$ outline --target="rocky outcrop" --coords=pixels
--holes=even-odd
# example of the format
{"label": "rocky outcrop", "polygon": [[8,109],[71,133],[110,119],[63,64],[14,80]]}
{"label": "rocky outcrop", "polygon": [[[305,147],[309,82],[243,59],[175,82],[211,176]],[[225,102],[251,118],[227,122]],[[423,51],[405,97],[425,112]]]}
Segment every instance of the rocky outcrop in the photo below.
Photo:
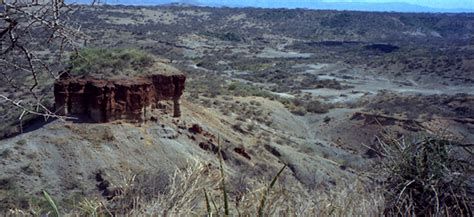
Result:
{"label": "rocky outcrop", "polygon": [[159,74],[149,75],[150,76],[122,79],[112,79],[108,80],[93,78],[63,78],[57,81],[54,86],[55,106],[58,113],[62,115],[76,115],[89,117],[94,122],[107,122],[121,119],[140,122],[147,119],[147,113],[156,106],[159,101],[166,100],[172,100],[174,103],[173,113],[175,117],[181,116],[179,99],[183,93],[185,86],[185,75],[181,74],[167,75]]}
{"label": "rocky outcrop", "polygon": [[386,115],[370,113],[362,112],[356,112],[352,115],[351,120],[362,120],[364,121],[364,125],[378,125],[383,127],[388,126],[399,126],[404,129],[409,131],[416,132],[421,131],[425,129],[421,121],[410,119],[399,118]]}
{"label": "rocky outcrop", "polygon": [[203,131],[202,127],[198,124],[193,124],[189,129],[188,128],[189,132],[196,134],[201,134]]}

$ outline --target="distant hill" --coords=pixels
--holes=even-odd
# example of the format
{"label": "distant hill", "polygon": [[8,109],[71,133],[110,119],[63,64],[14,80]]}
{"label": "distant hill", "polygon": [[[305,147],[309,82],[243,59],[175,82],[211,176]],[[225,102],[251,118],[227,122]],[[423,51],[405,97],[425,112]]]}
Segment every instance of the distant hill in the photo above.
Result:
{"label": "distant hill", "polygon": [[[154,5],[173,4],[218,7],[249,7],[272,8],[303,8],[314,9],[337,10],[366,11],[371,11],[382,12],[386,11],[405,12],[418,12],[441,13],[473,13],[474,9],[465,8],[451,9],[434,8],[422,6],[414,4],[396,2],[390,3],[376,3],[354,2],[317,2],[309,0],[294,1],[290,0],[283,0],[279,1],[271,0],[137,0],[132,2],[123,0],[108,0],[103,2],[106,4],[140,5]],[[87,3],[87,0],[80,0],[81,3]]]}
{"label": "distant hill", "polygon": [[227,6],[253,7],[272,8],[297,8],[320,9],[345,10],[366,11],[386,11],[409,12],[474,12],[474,9],[443,9],[426,7],[414,4],[396,2],[390,3],[376,3],[354,2],[320,2],[308,0],[297,1],[285,0],[280,1],[268,0],[257,0],[259,1],[251,0],[199,0],[200,4],[205,4]]}

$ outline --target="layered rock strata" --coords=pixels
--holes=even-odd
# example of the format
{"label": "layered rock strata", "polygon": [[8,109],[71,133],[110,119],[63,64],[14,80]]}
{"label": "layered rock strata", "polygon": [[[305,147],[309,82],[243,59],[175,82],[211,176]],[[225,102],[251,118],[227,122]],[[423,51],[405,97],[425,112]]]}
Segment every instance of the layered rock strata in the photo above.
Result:
{"label": "layered rock strata", "polygon": [[84,115],[89,117],[94,122],[102,123],[117,120],[127,120],[139,122],[147,119],[147,112],[156,106],[159,101],[166,100],[172,100],[174,103],[173,113],[175,117],[181,116],[179,100],[184,91],[186,78],[183,74],[171,75],[155,74],[150,76],[124,79],[112,79],[108,80],[92,78],[64,78],[56,82],[54,86],[55,106],[58,113],[62,115]]}

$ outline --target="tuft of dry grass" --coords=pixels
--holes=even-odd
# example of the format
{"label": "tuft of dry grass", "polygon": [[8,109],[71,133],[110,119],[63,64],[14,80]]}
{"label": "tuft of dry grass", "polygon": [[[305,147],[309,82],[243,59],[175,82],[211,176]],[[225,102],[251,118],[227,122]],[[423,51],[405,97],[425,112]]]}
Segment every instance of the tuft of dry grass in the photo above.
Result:
{"label": "tuft of dry grass", "polygon": [[203,203],[203,198],[202,193],[204,188],[215,188],[220,178],[217,171],[212,171],[206,166],[202,164],[196,164],[183,169],[177,169],[169,178],[161,173],[153,174],[147,174],[133,175],[122,184],[118,186],[122,191],[120,195],[108,202],[109,209],[115,214],[117,213],[127,215],[148,215],[157,214],[166,216],[167,215],[194,214],[197,207],[201,207]]}
{"label": "tuft of dry grass", "polygon": [[[137,185],[140,181],[135,180],[128,185],[122,185],[125,193],[118,198],[108,202],[115,205],[118,200],[126,200],[128,204],[132,203],[131,209],[119,208],[118,210],[128,210],[123,215],[167,215],[171,216],[186,215],[201,215],[232,216],[254,216],[257,212],[264,216],[380,216],[384,208],[382,195],[375,191],[368,191],[367,186],[359,180],[348,186],[342,185],[326,191],[309,190],[301,184],[297,183],[292,186],[287,186],[277,182],[278,175],[277,173],[272,182],[267,184],[256,180],[246,180],[251,187],[247,189],[238,189],[226,182],[226,195],[223,194],[223,177],[222,172],[227,170],[223,167],[211,167],[197,164],[183,170],[177,170],[171,178],[169,184],[165,191],[148,198],[145,191],[137,191],[131,189],[147,189],[147,186]],[[226,179],[232,179],[231,176],[226,175]]]}
{"label": "tuft of dry grass", "polygon": [[430,137],[425,138],[420,141],[409,142],[404,139],[399,139],[387,138],[388,142],[380,140],[378,150],[379,155],[383,158],[379,167],[377,167],[385,177],[383,185],[385,189],[385,209],[384,214],[391,216],[472,216],[472,209],[474,206],[472,176],[473,178],[472,149],[472,145],[463,144],[458,142],[437,138]]}
{"label": "tuft of dry grass", "polygon": [[[197,163],[182,169],[176,169],[172,176],[166,176],[161,173],[128,175],[116,188],[120,190],[120,194],[109,200],[102,198],[85,198],[81,201],[71,210],[60,210],[62,215],[71,216],[187,216],[191,215],[202,216],[224,216],[226,209],[229,211],[228,216],[254,216],[259,213],[263,216],[380,216],[384,210],[383,195],[376,191],[368,191],[366,183],[360,180],[356,180],[350,185],[338,185],[332,189],[318,190],[309,190],[303,185],[297,182],[290,186],[286,185],[274,178],[272,184],[252,179],[246,179],[245,190],[231,184],[233,177],[227,174],[225,178],[230,180],[226,185],[228,208],[225,207],[225,197],[222,193],[222,177],[220,167]],[[16,209],[10,211],[9,216],[24,216],[24,213],[32,213],[31,210],[22,210]],[[229,173],[228,169],[223,165],[223,171]],[[264,205],[260,202],[265,195]],[[40,211],[39,215],[45,215],[45,212]]]}

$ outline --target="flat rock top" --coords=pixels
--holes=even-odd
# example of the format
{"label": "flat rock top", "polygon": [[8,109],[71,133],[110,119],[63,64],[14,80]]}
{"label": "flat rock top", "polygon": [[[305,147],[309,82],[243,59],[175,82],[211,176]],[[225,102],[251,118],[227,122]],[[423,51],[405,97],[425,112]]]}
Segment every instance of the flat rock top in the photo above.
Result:
{"label": "flat rock top", "polygon": [[132,72],[126,72],[115,74],[96,72],[98,73],[90,73],[88,76],[74,75],[71,76],[78,79],[76,80],[92,80],[105,81],[103,80],[110,81],[122,81],[127,82],[127,80],[134,83],[139,82],[136,78],[142,77],[146,77],[146,76],[158,74],[163,75],[183,75],[184,73],[169,64],[171,61],[167,59],[159,58],[155,58],[155,61],[152,66],[135,70]]}
{"label": "flat rock top", "polygon": [[[154,66],[151,66],[149,70],[152,72],[158,72],[160,73],[158,74],[171,75],[183,74],[183,72],[182,72],[176,68],[168,64],[170,62],[169,60],[161,59],[157,59],[153,65]],[[152,74],[154,73],[150,73]]]}

